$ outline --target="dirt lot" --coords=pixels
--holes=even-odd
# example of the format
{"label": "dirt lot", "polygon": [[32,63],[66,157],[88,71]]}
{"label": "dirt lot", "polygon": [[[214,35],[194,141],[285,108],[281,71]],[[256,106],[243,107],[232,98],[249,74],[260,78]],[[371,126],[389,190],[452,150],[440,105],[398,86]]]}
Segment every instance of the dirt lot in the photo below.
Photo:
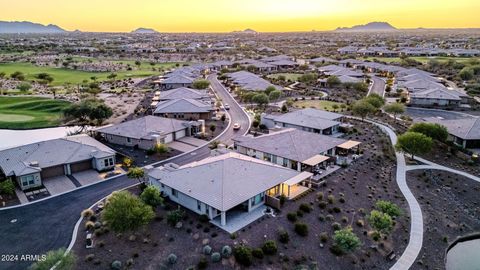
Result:
{"label": "dirt lot", "polygon": [[407,174],[408,183],[414,195],[418,200],[421,206],[424,218],[424,240],[422,249],[416,262],[411,269],[445,269],[444,259],[445,252],[448,246],[458,237],[466,235],[480,230],[480,203],[478,195],[480,191],[480,184],[467,178],[447,172],[437,171],[414,171]]}
{"label": "dirt lot", "polygon": [[106,105],[112,108],[113,112],[113,116],[106,121],[107,124],[113,124],[120,123],[130,115],[134,113],[135,110],[140,103],[143,99],[143,94],[134,92],[136,93],[129,94],[131,93],[115,94],[101,94],[100,97],[104,100]]}
{"label": "dirt lot", "polygon": [[[266,256],[262,259],[255,258],[251,269],[294,269],[297,265],[317,266],[328,265],[328,269],[386,269],[394,263],[385,258],[389,251],[393,250],[397,256],[402,253],[408,240],[409,220],[406,205],[394,179],[395,163],[391,158],[392,152],[383,148],[390,147],[386,137],[376,128],[357,122],[356,129],[361,131],[348,137],[363,142],[364,156],[349,167],[340,170],[326,178],[326,184],[298,200],[287,202],[275,218],[268,216],[260,219],[241,230],[233,237],[209,223],[201,223],[197,215],[188,212],[181,229],[171,228],[164,219],[167,209],[157,209],[157,219],[145,228],[136,233],[135,241],[128,240],[133,233],[128,233],[119,235],[111,232],[95,237],[96,248],[89,250],[84,248],[85,232],[80,229],[74,251],[79,257],[76,269],[107,269],[113,260],[119,260],[124,263],[131,258],[134,264],[129,269],[185,269],[190,266],[197,265],[201,258],[206,257],[209,265],[206,269],[237,269],[238,265],[233,258],[225,259],[220,263],[213,263],[209,257],[202,254],[203,246],[207,243],[217,252],[225,245],[235,246],[243,243],[255,248],[260,247],[266,239],[277,240],[278,248],[276,255]],[[371,229],[367,223],[366,216],[379,198],[397,203],[403,210],[404,214],[396,220],[394,231],[386,239],[375,242],[371,236]],[[352,254],[337,257],[328,250],[332,246],[333,224],[338,223],[342,227],[351,226],[362,242],[361,248]],[[307,224],[309,232],[306,238],[295,233],[293,223],[286,218],[288,212],[297,212],[301,203],[311,205],[310,213],[304,212],[298,220]],[[284,245],[278,242],[278,228],[286,229],[290,237],[290,242]],[[178,258],[176,265],[170,266],[165,262],[169,253],[175,253]],[[328,239],[323,244],[320,240],[320,233],[326,234]],[[334,195],[333,203],[327,202],[328,195]],[[94,254],[90,261],[84,260],[88,254]],[[364,226],[357,225],[357,220],[363,220]],[[318,192],[323,192],[323,198],[319,199]],[[321,208],[321,200],[326,206]]]}

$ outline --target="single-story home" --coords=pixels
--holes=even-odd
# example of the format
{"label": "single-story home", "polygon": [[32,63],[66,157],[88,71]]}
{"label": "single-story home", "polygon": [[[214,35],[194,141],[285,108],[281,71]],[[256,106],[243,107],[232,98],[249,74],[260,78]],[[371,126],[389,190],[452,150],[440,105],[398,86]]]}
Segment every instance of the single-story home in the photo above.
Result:
{"label": "single-story home", "polygon": [[193,121],[186,121],[169,118],[166,118],[154,116],[146,116],[135,120],[127,121],[122,123],[96,129],[94,132],[110,143],[127,146],[140,148],[145,150],[153,148],[156,144],[166,144],[171,142],[196,133],[200,131],[200,123]]}
{"label": "single-story home", "polygon": [[167,78],[156,82],[160,85],[160,89],[164,90],[168,90],[183,87],[192,87],[193,83],[196,80],[192,77],[191,77],[181,74],[176,74]]}
{"label": "single-story home", "polygon": [[211,97],[206,90],[198,90],[185,87],[182,87],[174,89],[165,91],[161,91],[159,96],[158,97],[158,101],[163,101],[183,98],[190,99],[198,100],[206,103],[211,102]]}
{"label": "single-story home", "polygon": [[309,180],[311,173],[295,171],[281,166],[236,153],[232,152],[208,158],[182,166],[168,164],[163,167],[152,169],[149,173],[149,183],[158,187],[164,196],[190,210],[201,215],[206,215],[213,223],[218,225],[222,228],[229,226],[227,218],[233,222],[239,218],[249,219],[249,214],[253,213],[258,208],[263,206],[268,200],[273,199],[283,194],[292,198],[299,188],[302,192],[309,189],[299,184]]}
{"label": "single-story home", "polygon": [[452,119],[450,120],[432,117],[422,119],[425,121],[433,123],[437,123],[446,127],[449,133],[449,139],[457,145],[463,148],[477,149],[480,148],[480,118],[476,117],[465,118],[459,119]]}
{"label": "single-story home", "polygon": [[167,118],[173,118],[189,120],[195,120],[204,119],[202,120],[212,119],[215,109],[211,103],[205,103],[199,100],[184,98],[176,99],[163,101],[158,103],[153,113],[155,116],[159,116]]}
{"label": "single-story home", "polygon": [[285,128],[294,128],[305,131],[327,135],[332,135],[338,133],[343,116],[344,115],[311,108],[307,108],[279,115],[269,115],[263,114],[261,117],[261,123],[270,129],[278,127]]}
{"label": "single-story home", "polygon": [[[298,171],[308,171],[312,172],[321,168],[326,169],[328,165],[337,163],[337,156],[344,150],[349,150],[359,146],[360,143],[332,137],[291,128],[256,137],[246,136],[238,137],[234,139],[234,148],[237,152],[263,160],[265,160]],[[343,162],[343,158],[338,159]],[[350,147],[346,148],[347,144]]]}
{"label": "single-story home", "polygon": [[432,89],[409,93],[409,105],[413,106],[426,107],[447,107],[451,108],[460,106],[462,102],[462,94],[459,92],[453,90],[449,90],[445,88],[436,88]]}
{"label": "single-story home", "polygon": [[53,177],[64,175],[70,175],[77,172],[93,169],[100,171],[110,170],[114,168],[116,152],[92,138],[86,135],[80,135],[44,141],[21,146],[15,147],[0,151],[0,178],[9,178],[17,182],[21,189],[25,190],[41,186],[43,180]]}

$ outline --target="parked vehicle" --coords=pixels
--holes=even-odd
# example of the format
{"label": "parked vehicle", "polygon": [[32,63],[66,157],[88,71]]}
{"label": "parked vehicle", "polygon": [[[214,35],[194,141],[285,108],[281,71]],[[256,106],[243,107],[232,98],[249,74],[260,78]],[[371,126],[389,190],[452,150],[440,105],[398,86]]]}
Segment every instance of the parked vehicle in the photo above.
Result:
{"label": "parked vehicle", "polygon": [[238,123],[234,123],[233,128],[233,130],[239,130],[241,127],[242,126]]}
{"label": "parked vehicle", "polygon": [[86,240],[86,248],[88,249],[93,248],[93,242],[92,235],[90,232],[88,235],[87,233]]}
{"label": "parked vehicle", "polygon": [[230,106],[227,104],[224,105],[225,110],[230,110]]}

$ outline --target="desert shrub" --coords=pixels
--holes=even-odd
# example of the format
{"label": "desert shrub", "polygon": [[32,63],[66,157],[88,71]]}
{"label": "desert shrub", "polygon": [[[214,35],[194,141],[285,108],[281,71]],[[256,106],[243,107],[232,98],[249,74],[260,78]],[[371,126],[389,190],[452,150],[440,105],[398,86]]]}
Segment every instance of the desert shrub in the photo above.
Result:
{"label": "desert shrub", "polygon": [[7,180],[0,182],[0,194],[4,194],[11,195],[15,194],[15,186],[12,180],[11,179],[7,179]]}
{"label": "desert shrub", "polygon": [[341,218],[341,220],[343,223],[347,223],[348,221],[348,217],[344,216]]}
{"label": "desert shrub", "polygon": [[325,216],[321,214],[318,215],[318,220],[322,222],[325,221]]}
{"label": "desert shrub", "polygon": [[222,258],[220,253],[219,252],[215,252],[211,254],[211,258],[212,262],[219,262],[221,259]]}
{"label": "desert shrub", "polygon": [[122,262],[118,260],[116,260],[112,262],[111,265],[111,269],[117,270],[121,270],[122,268]]}
{"label": "desert shrub", "polygon": [[279,198],[280,202],[280,204],[282,207],[285,203],[287,199],[287,198],[283,193],[282,196],[281,194]]}
{"label": "desert shrub", "polygon": [[345,228],[347,229],[343,229],[336,231],[335,232],[334,236],[335,246],[337,246],[340,250],[340,251],[344,253],[351,252],[358,248],[361,244],[360,239],[353,233],[351,228]]}
{"label": "desert shrub", "polygon": [[167,259],[168,263],[173,265],[174,264],[177,262],[177,256],[174,254],[172,253],[168,255]]}
{"label": "desert shrub", "polygon": [[167,223],[168,223],[173,226],[174,226],[184,218],[185,213],[183,210],[179,209],[171,211],[170,210],[167,214]]}
{"label": "desert shrub", "polygon": [[380,211],[387,214],[392,217],[397,217],[401,215],[402,213],[401,209],[395,204],[391,202],[383,200],[380,200],[376,202],[375,207]]}
{"label": "desert shrub", "polygon": [[319,237],[321,242],[324,243],[328,241],[328,237],[329,238],[327,233],[325,232],[321,232],[323,233],[320,233]]}
{"label": "desert shrub", "polygon": [[327,199],[329,204],[334,204],[335,202],[335,196],[333,195],[328,195]]}
{"label": "desert shrub", "polygon": [[199,221],[203,223],[205,223],[209,221],[210,220],[208,216],[204,214],[199,216]]}
{"label": "desert shrub", "polygon": [[147,187],[146,187],[140,195],[141,200],[146,204],[155,207],[159,205],[163,204],[163,198],[161,197],[160,190],[155,186],[151,185]]}
{"label": "desert shrub", "polygon": [[237,246],[234,250],[234,256],[237,262],[242,265],[245,266],[249,266],[252,264],[253,258],[252,251],[250,247],[246,246]]}
{"label": "desert shrub", "polygon": [[295,226],[294,229],[297,234],[301,236],[307,236],[308,234],[308,225],[304,223],[298,222],[294,224],[296,225]]}
{"label": "desert shrub", "polygon": [[342,212],[341,208],[337,207],[334,207],[333,210],[333,212],[338,213]]}
{"label": "desert shrub", "polygon": [[317,198],[319,201],[323,200],[324,196],[324,193],[322,192],[318,192],[317,194]]}
{"label": "desert shrub", "polygon": [[89,218],[94,215],[94,211],[91,209],[86,209],[82,211],[81,216],[84,218]]}
{"label": "desert shrub", "polygon": [[95,223],[91,221],[87,221],[85,224],[85,229],[88,230],[92,230],[94,228],[95,224]]}
{"label": "desert shrub", "polygon": [[364,225],[364,221],[361,219],[360,219],[356,221],[356,225],[360,227],[363,227]]}
{"label": "desert shrub", "polygon": [[197,264],[197,268],[201,270],[204,269],[206,269],[208,265],[208,262],[206,258],[202,257]]}
{"label": "desert shrub", "polygon": [[203,253],[206,255],[210,255],[212,252],[212,248],[208,245],[207,245],[203,247]]}
{"label": "desert shrub", "polygon": [[222,256],[225,258],[227,258],[231,256],[232,254],[232,248],[230,246],[226,245],[222,247],[221,252]]}
{"label": "desert shrub", "polygon": [[280,242],[285,244],[289,242],[289,235],[287,231],[285,230],[280,230],[278,233],[278,238]]}
{"label": "desert shrub", "polygon": [[325,209],[327,205],[327,202],[323,201],[320,201],[318,205],[321,209]]}
{"label": "desert shrub", "polygon": [[273,254],[277,253],[277,245],[275,241],[271,240],[267,240],[263,245],[262,248],[263,252],[267,255],[275,255]]}
{"label": "desert shrub", "polygon": [[306,203],[302,203],[301,205],[300,203],[299,210],[304,212],[306,213],[310,213],[311,209],[311,206],[310,205]]}
{"label": "desert shrub", "polygon": [[332,227],[334,231],[336,231],[340,229],[341,227],[341,226],[338,222],[334,222],[333,224],[332,222]]}
{"label": "desert shrub", "polygon": [[252,252],[253,257],[260,259],[263,259],[264,255],[264,253],[262,249],[260,248],[255,248],[257,249],[253,249]]}
{"label": "desert shrub", "polygon": [[292,222],[298,221],[297,220],[297,214],[292,212],[291,212],[287,214],[287,219]]}
{"label": "desert shrub", "polygon": [[92,261],[94,259],[95,255],[93,254],[89,254],[85,256],[85,261]]}

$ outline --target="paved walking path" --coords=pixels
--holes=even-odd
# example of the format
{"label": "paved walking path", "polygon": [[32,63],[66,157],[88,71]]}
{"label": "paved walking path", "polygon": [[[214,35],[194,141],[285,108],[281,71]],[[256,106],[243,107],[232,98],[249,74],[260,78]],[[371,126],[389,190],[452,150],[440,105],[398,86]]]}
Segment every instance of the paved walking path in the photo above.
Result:
{"label": "paved walking path", "polygon": [[[422,247],[423,239],[423,217],[420,206],[418,202],[409,188],[406,181],[406,173],[407,169],[404,154],[400,152],[396,152],[397,167],[396,180],[399,187],[409,206],[411,221],[410,236],[408,245],[401,256],[397,261],[389,270],[406,270],[410,268],[418,256]],[[365,120],[365,121],[377,126],[388,135],[393,146],[397,143],[397,136],[391,128],[385,125],[373,121]]]}
{"label": "paved walking path", "polygon": [[[413,265],[421,250],[423,242],[423,216],[420,205],[409,188],[406,179],[406,172],[411,170],[430,169],[447,171],[464,176],[475,181],[480,182],[480,178],[462,171],[457,170],[437,164],[419,157],[415,157],[415,159],[427,165],[415,165],[407,166],[405,160],[404,154],[400,152],[396,152],[397,165],[396,180],[399,187],[409,206],[411,221],[411,225],[409,243],[401,256],[397,261],[389,270],[407,270]],[[368,122],[377,126],[388,135],[393,145],[397,144],[397,136],[393,130],[393,129],[381,123],[368,120],[364,122]],[[355,117],[351,117],[349,118],[358,119]]]}

